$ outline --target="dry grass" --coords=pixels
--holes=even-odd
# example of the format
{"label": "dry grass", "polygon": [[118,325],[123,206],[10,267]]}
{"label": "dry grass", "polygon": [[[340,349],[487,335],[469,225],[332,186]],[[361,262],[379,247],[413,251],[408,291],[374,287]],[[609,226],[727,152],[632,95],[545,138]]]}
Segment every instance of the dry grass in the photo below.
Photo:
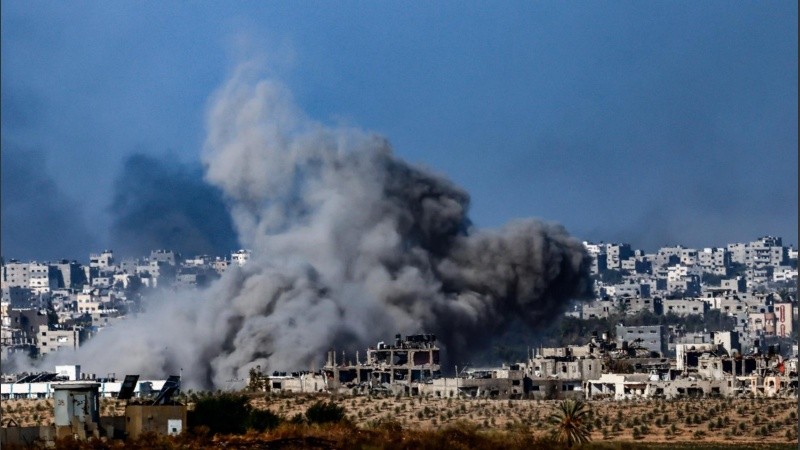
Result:
{"label": "dry grass", "polygon": [[[262,448],[298,448],[317,443],[323,448],[430,448],[427,443],[436,442],[449,448],[532,448],[545,443],[552,429],[546,419],[555,407],[556,401],[451,399],[395,397],[341,397],[322,395],[290,395],[278,396],[252,395],[251,403],[255,408],[268,409],[288,419],[303,412],[319,399],[331,399],[345,408],[349,424],[322,428],[287,423],[267,433],[225,438],[225,446],[237,448],[250,447],[246,442],[277,441],[280,445],[270,445]],[[797,446],[797,399],[698,399],[667,401],[658,400],[617,402],[609,401],[588,402],[592,412],[592,448],[635,448],[641,445],[690,448],[763,447],[768,444]],[[2,402],[3,422],[12,417],[22,426],[52,424],[52,400],[11,400]],[[109,399],[101,399],[101,415],[123,415],[125,402]],[[203,448],[202,443],[212,443],[206,436],[188,447]]]}
{"label": "dry grass", "polygon": [[[686,442],[696,444],[700,442],[739,443],[797,443],[797,399],[708,399],[660,401],[599,401],[589,402],[592,412],[592,441],[638,441],[673,443]],[[548,436],[552,429],[547,420],[557,401],[513,400],[444,399],[397,397],[335,397],[337,403],[345,407],[348,419],[360,427],[367,428],[381,422],[393,422],[405,429],[432,430],[458,423],[472,424],[483,430],[522,432],[538,437]],[[260,397],[251,401],[256,408],[266,408],[286,417],[301,413],[319,397],[310,395],[294,395],[283,397]]]}

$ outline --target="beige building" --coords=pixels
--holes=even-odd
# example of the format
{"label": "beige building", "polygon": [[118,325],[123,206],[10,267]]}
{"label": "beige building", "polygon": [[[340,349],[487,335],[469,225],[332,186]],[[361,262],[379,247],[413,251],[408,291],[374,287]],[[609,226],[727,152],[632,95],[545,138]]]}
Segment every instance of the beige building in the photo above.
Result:
{"label": "beige building", "polygon": [[69,348],[76,349],[80,346],[79,329],[65,330],[50,330],[47,325],[40,325],[37,335],[37,349],[40,357],[63,348]]}
{"label": "beige building", "polygon": [[780,337],[793,337],[793,324],[792,303],[774,303],[775,329],[775,334]]}

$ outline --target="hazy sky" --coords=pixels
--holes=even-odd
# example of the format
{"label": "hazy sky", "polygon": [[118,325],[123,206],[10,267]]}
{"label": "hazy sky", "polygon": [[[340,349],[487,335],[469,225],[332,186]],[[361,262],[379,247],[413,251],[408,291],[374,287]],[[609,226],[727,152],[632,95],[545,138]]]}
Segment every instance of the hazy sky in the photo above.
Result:
{"label": "hazy sky", "polygon": [[[515,218],[534,217],[560,222],[581,239],[626,241],[650,251],[666,243],[704,246],[751,240],[763,234],[782,235],[787,243],[798,242],[797,9],[796,1],[738,2],[435,2],[197,2],[36,2],[5,0],[2,7],[2,253],[5,258],[87,258],[89,252],[120,244],[131,230],[119,230],[120,217],[142,217],[136,207],[111,206],[135,188],[138,178],[122,171],[146,163],[158,165],[158,177],[174,174],[191,190],[204,139],[204,116],[208,98],[242,57],[265,54],[273,75],[289,85],[301,107],[316,120],[357,126],[386,135],[400,156],[447,176],[472,194],[472,218],[479,227],[494,227]],[[179,217],[183,222],[197,216],[196,204]],[[213,230],[230,228],[223,223],[206,228]]]}

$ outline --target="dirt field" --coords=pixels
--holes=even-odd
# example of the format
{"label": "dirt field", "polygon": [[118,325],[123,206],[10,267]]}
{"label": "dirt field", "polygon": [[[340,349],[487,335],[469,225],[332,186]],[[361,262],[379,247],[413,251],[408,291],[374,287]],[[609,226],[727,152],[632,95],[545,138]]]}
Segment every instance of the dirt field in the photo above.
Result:
{"label": "dirt field", "polygon": [[[796,399],[757,399],[753,400],[701,399],[695,400],[660,401],[589,402],[592,412],[592,441],[604,441],[691,442],[696,443],[700,441],[743,444],[784,443],[797,442],[798,415]],[[453,399],[343,397],[335,401],[345,408],[349,419],[357,424],[369,425],[381,421],[395,421],[405,428],[433,429],[459,421],[471,422],[483,428],[546,434],[552,429],[547,420],[557,401],[509,400],[475,400]],[[302,412],[318,398],[300,395],[281,398],[260,398],[251,403],[258,408],[267,408],[287,418]]]}
{"label": "dirt field", "polygon": [[[671,443],[710,443],[746,445],[797,443],[798,416],[796,399],[700,399],[668,401],[630,401],[624,402],[602,401],[589,403],[592,411],[592,440],[596,442],[611,442],[630,441]],[[251,404],[258,409],[267,408],[288,419],[297,414],[302,414],[314,401],[332,399],[346,410],[347,416],[357,426],[366,428],[388,424],[405,428],[431,430],[459,422],[470,422],[485,430],[496,430],[543,435],[550,432],[552,426],[546,421],[557,402],[524,400],[473,400],[395,397],[339,397],[304,395],[271,396],[254,394]],[[12,418],[21,426],[52,423],[52,400],[8,400],[2,402],[2,418],[4,426]],[[101,415],[123,415],[124,401],[102,399],[101,404]]]}

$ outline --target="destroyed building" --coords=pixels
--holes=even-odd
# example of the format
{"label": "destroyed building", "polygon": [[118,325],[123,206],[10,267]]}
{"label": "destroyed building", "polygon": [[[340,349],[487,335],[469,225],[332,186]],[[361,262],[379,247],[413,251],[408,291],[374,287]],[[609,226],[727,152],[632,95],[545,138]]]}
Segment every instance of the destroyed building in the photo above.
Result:
{"label": "destroyed building", "polygon": [[337,361],[335,349],[328,352],[326,364],[323,369],[329,388],[336,389],[344,387],[361,391],[368,390],[402,391],[407,394],[418,394],[418,387],[414,388],[413,384],[424,383],[440,377],[439,352],[435,335],[429,334],[409,335],[404,338],[398,333],[393,343],[380,342],[367,350],[365,362],[361,362],[357,351],[354,361],[346,361],[344,352],[341,360]]}

